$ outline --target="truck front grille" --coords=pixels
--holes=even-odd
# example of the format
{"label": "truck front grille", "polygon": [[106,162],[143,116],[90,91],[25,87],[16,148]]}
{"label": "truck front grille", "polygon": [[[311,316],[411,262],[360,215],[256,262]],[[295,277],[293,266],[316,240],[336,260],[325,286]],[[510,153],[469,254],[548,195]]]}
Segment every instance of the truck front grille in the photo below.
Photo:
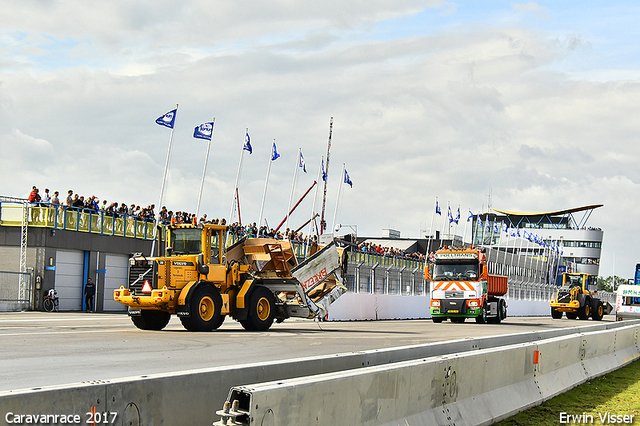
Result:
{"label": "truck front grille", "polygon": [[157,288],[157,266],[156,262],[150,261],[135,261],[135,263],[129,265],[129,289],[132,294],[143,294],[141,292],[144,282],[148,280],[154,290]]}

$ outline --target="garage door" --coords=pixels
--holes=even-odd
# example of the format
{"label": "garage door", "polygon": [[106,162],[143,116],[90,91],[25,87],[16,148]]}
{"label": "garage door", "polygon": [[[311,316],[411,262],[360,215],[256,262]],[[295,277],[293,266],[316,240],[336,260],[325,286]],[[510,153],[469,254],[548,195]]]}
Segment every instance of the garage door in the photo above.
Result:
{"label": "garage door", "polygon": [[55,285],[60,301],[59,310],[72,311],[78,311],[82,309],[83,275],[84,255],[84,251],[71,251],[57,250],[56,255]]}
{"label": "garage door", "polygon": [[111,255],[107,254],[105,261],[106,268],[104,289],[103,308],[104,311],[126,311],[127,306],[114,301],[113,296],[113,291],[123,286],[127,287],[128,267],[128,256],[122,255]]}

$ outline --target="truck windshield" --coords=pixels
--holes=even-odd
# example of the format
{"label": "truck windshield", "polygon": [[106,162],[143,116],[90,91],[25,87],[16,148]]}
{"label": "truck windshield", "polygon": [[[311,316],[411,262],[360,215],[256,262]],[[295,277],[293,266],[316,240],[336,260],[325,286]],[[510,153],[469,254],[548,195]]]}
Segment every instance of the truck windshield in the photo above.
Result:
{"label": "truck windshield", "polygon": [[478,260],[464,261],[458,261],[452,262],[439,262],[433,265],[432,281],[439,281],[462,280],[476,281],[478,278]]}
{"label": "truck windshield", "polygon": [[197,254],[201,253],[201,229],[173,229],[171,235],[172,255]]}

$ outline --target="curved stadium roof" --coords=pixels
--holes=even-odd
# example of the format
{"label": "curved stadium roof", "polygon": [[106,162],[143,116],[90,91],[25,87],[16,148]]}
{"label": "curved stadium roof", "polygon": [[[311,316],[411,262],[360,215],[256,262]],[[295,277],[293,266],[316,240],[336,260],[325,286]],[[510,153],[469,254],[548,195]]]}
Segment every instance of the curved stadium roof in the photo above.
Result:
{"label": "curved stadium roof", "polygon": [[595,205],[590,205],[568,209],[546,212],[518,212],[508,211],[496,209],[491,209],[497,212],[511,216],[559,216],[583,211],[592,210],[603,206],[603,204],[593,204]]}

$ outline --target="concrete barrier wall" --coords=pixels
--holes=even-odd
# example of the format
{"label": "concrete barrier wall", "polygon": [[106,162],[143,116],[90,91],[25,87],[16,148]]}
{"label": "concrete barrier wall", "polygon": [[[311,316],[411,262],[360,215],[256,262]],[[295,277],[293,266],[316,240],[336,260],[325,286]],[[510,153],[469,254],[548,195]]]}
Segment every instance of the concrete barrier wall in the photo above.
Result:
{"label": "concrete barrier wall", "polygon": [[[329,321],[367,320],[412,319],[420,319],[431,318],[430,309],[430,298],[426,296],[411,296],[358,293],[346,293],[332,304],[329,310]],[[539,301],[506,299],[508,307],[508,316],[550,316],[549,301]]]}
{"label": "concrete barrier wall", "polygon": [[487,425],[542,402],[581,383],[640,358],[640,348],[637,337],[640,325],[636,325],[552,338],[533,343],[525,343],[458,354],[447,355],[323,375],[237,387],[230,394],[231,400],[237,399],[240,403],[238,413],[247,413],[238,418],[244,425],[276,424],[281,425],[328,425],[343,424],[382,425]]}
{"label": "concrete barrier wall", "polygon": [[[428,396],[436,401],[446,401],[443,386],[452,386],[457,384],[441,377],[448,365],[466,372],[463,366],[458,367],[453,362],[467,363],[466,355],[493,348],[503,357],[498,363],[518,362],[530,355],[505,352],[504,346],[538,342],[578,333],[601,334],[595,348],[588,344],[584,362],[587,370],[599,371],[628,362],[637,356],[637,351],[638,331],[625,331],[629,324],[640,324],[639,320],[633,321],[600,323],[586,326],[452,341],[305,358],[274,362],[196,370],[166,374],[161,374],[34,389],[0,392],[0,414],[5,415],[10,412],[18,414],[38,413],[45,414],[78,414],[82,416],[94,407],[99,412],[109,411],[118,413],[118,424],[134,425],[173,424],[210,424],[219,417],[214,413],[221,408],[231,388],[235,386],[337,372],[375,366],[384,369],[388,366],[417,359],[419,364],[438,355],[451,364],[442,364],[433,372],[422,372],[425,378],[438,372],[429,383],[413,378],[413,387],[420,383],[428,383],[438,391]],[[610,356],[611,347],[606,345],[609,330],[617,331],[614,357],[603,360],[602,355]],[[410,388],[408,404],[417,404],[425,398]],[[404,404],[405,394],[398,394],[397,404]],[[513,390],[525,391],[521,384],[514,384]],[[368,391],[374,395],[378,385]],[[401,380],[412,379],[410,374]],[[7,424],[3,416],[0,424]],[[386,402],[391,404],[395,397]]]}

